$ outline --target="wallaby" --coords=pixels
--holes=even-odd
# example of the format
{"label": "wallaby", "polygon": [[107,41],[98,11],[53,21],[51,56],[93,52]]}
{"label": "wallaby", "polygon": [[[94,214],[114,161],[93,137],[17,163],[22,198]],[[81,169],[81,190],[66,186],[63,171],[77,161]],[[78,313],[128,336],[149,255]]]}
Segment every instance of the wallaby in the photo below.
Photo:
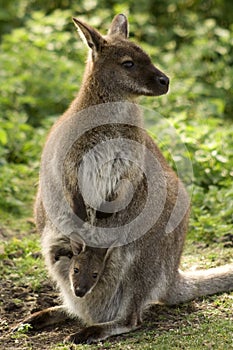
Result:
{"label": "wallaby", "polygon": [[[95,29],[75,18],[74,22],[90,51],[82,84],[78,95],[66,112],[52,128],[42,154],[42,166],[39,188],[35,208],[35,216],[38,229],[42,235],[42,249],[50,275],[58,285],[64,305],[33,314],[22,322],[30,323],[35,329],[66,320],[67,315],[76,317],[87,326],[66,339],[75,343],[90,343],[99,341],[111,336],[131,331],[141,325],[142,313],[146,306],[153,302],[171,304],[185,302],[197,297],[233,289],[233,264],[210,270],[184,273],[179,270],[179,265],[188,223],[189,211],[189,199],[183,185],[171,168],[152,139],[143,128],[141,111],[135,102],[139,95],[157,96],[167,93],[169,85],[169,78],[153,65],[148,55],[138,46],[128,40],[128,25],[126,17],[121,14],[114,18],[107,35],[103,36]],[[78,218],[76,230],[88,246],[107,249],[114,237],[117,241],[109,251],[102,267],[97,283],[88,285],[81,293],[76,291],[74,274],[70,272],[72,268],[72,250],[70,246],[70,234],[75,228],[75,214]],[[91,267],[93,258],[94,266],[102,266],[89,253],[86,265],[88,274],[95,272]],[[145,213],[142,225],[134,225],[141,213]],[[99,171],[94,171],[97,163],[101,163]],[[151,171],[153,157],[155,167]],[[61,183],[56,179],[62,177]]]}

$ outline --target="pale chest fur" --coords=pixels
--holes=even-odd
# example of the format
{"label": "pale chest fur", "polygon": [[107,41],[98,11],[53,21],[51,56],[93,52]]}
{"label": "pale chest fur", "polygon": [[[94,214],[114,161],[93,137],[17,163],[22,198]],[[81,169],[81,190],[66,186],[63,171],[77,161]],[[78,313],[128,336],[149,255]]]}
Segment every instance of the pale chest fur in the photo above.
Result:
{"label": "pale chest fur", "polygon": [[[119,137],[117,138],[103,140],[85,154],[78,169],[77,173],[79,188],[85,203],[90,222],[94,223],[96,211],[99,210],[106,213],[114,213],[126,208],[132,198],[135,184],[141,180],[142,175],[139,167],[134,160],[139,158],[139,150],[135,147],[134,142]],[[140,155],[141,159],[143,156],[141,153]]]}

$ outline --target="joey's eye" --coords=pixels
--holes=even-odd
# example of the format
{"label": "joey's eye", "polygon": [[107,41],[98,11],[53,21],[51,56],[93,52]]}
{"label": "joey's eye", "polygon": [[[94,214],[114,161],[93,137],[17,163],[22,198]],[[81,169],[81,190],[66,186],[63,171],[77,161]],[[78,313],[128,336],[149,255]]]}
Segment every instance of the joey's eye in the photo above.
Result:
{"label": "joey's eye", "polygon": [[134,62],[129,60],[128,61],[124,61],[122,64],[122,66],[128,69],[133,67],[134,66]]}
{"label": "joey's eye", "polygon": [[93,279],[96,279],[98,275],[98,273],[93,273],[92,275]]}
{"label": "joey's eye", "polygon": [[78,268],[74,268],[73,270],[75,274],[78,274],[79,273],[79,269]]}

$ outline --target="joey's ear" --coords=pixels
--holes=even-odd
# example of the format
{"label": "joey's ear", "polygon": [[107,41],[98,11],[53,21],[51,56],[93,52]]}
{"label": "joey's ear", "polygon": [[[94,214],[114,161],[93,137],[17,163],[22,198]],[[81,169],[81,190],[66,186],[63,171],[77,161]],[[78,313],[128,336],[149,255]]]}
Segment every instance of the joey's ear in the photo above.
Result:
{"label": "joey's ear", "polygon": [[106,251],[104,258],[105,263],[106,261],[110,255],[112,253],[113,249],[117,247],[117,242],[118,242],[117,240],[113,242],[106,250]]}
{"label": "joey's ear", "polygon": [[90,26],[83,22],[73,17],[73,21],[78,30],[79,34],[81,38],[93,51],[93,52],[97,53],[102,49],[100,48],[104,45],[105,41],[104,39],[99,32]]}
{"label": "joey's ear", "polygon": [[108,250],[107,248],[99,248],[95,251],[96,253],[101,259],[105,259],[106,254]]}
{"label": "joey's ear", "polygon": [[78,255],[83,251],[85,250],[86,245],[82,238],[77,234],[76,233],[72,233],[70,237],[70,243],[72,251],[74,255]]}
{"label": "joey's ear", "polygon": [[121,14],[115,16],[108,31],[108,35],[117,35],[127,39],[128,36],[128,21],[125,15]]}

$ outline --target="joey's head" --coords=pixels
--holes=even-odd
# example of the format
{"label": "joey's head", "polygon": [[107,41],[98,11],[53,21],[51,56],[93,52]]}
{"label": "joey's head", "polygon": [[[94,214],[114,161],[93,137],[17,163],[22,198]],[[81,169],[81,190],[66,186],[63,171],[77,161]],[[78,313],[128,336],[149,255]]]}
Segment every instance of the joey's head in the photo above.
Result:
{"label": "joey's head", "polygon": [[140,95],[157,96],[167,93],[169,85],[169,78],[157,68],[153,64],[149,56],[138,46],[134,43],[128,40],[128,24],[127,19],[123,14],[119,14],[114,18],[107,35],[103,36],[95,29],[73,17],[75,24],[81,36],[90,49],[91,53],[88,63],[88,71],[89,77],[93,78],[97,83],[99,89],[108,91],[109,95],[115,96],[116,99],[125,100],[133,98]]}
{"label": "joey's head", "polygon": [[71,262],[69,276],[72,290],[77,297],[83,297],[91,292],[98,282],[100,277],[104,270],[105,264],[111,248],[95,248],[86,246],[84,242],[79,238],[76,237],[76,239],[71,241],[71,247],[73,252],[73,256]]}

